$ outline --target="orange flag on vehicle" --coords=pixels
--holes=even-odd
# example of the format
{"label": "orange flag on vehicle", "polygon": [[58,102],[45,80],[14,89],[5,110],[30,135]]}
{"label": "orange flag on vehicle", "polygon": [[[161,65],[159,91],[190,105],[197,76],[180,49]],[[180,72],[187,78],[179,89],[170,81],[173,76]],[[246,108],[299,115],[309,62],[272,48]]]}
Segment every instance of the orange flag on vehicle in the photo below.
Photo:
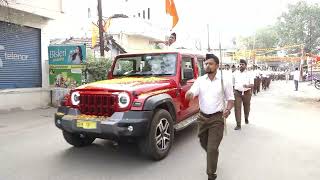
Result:
{"label": "orange flag on vehicle", "polygon": [[172,24],[172,30],[175,27],[179,20],[179,19],[176,9],[175,5],[174,0],[166,0],[165,7],[166,5],[165,9],[166,7],[166,13],[170,15],[171,16],[172,16],[173,23]]}

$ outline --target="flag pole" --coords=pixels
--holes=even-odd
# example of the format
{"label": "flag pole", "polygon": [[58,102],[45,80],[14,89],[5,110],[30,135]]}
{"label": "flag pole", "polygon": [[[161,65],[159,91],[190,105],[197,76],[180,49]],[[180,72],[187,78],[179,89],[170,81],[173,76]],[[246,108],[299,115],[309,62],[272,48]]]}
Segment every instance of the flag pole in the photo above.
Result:
{"label": "flag pole", "polygon": [[[225,98],[224,87],[223,74],[222,69],[222,65],[223,61],[222,56],[221,39],[221,35],[219,31],[219,47],[220,59],[220,63],[221,83],[222,94],[223,102],[223,110],[224,112],[226,105],[225,100],[226,96]],[[224,132],[226,136],[227,134],[227,130],[226,119],[224,116],[223,120],[224,118]]]}

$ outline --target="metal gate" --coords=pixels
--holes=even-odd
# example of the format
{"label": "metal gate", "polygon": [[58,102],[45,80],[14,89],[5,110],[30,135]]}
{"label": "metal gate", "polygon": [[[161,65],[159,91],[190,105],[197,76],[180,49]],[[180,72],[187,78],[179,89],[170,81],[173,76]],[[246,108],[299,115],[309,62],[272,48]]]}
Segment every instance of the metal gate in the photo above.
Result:
{"label": "metal gate", "polygon": [[0,89],[15,88],[22,88],[41,87],[42,83],[41,64],[41,30],[35,28],[27,27],[5,22],[0,21]]}

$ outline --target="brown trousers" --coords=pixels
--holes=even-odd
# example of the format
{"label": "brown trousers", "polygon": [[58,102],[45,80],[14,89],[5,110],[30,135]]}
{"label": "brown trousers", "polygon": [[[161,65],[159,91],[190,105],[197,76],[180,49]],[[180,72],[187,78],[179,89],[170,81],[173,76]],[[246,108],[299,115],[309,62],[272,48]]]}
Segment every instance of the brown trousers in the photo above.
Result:
{"label": "brown trousers", "polygon": [[259,93],[260,92],[261,82],[261,78],[259,76],[257,79],[257,92]]}
{"label": "brown trousers", "polygon": [[208,118],[207,118],[199,114],[198,119],[198,129],[199,127],[198,135],[200,142],[202,148],[206,151],[207,155],[207,173],[209,178],[214,179],[216,178],[216,173],[218,160],[219,152],[219,146],[221,141],[223,137],[224,125],[224,121],[222,115],[222,113],[218,113]]}
{"label": "brown trousers", "polygon": [[251,98],[252,94],[250,90],[244,92],[244,94],[241,94],[243,93],[236,90],[234,91],[235,99],[235,106],[234,104],[235,110],[235,115],[236,121],[238,126],[241,126],[241,112],[242,104],[243,104],[245,119],[246,120],[248,120],[250,111],[250,106]]}
{"label": "brown trousers", "polygon": [[252,90],[254,95],[255,94],[256,95],[258,91],[258,79],[256,78],[254,78],[254,86]]}

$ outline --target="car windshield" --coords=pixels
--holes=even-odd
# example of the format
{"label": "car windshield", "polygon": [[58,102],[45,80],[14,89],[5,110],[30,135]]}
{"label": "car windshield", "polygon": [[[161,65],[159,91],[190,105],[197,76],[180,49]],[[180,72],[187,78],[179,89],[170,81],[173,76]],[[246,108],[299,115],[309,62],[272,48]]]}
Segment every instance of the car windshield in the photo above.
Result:
{"label": "car windshield", "polygon": [[113,75],[116,76],[168,76],[175,75],[176,71],[176,68],[177,54],[157,54],[153,55],[152,54],[148,55],[139,55],[121,58],[118,58],[116,61],[115,67],[113,71]]}

